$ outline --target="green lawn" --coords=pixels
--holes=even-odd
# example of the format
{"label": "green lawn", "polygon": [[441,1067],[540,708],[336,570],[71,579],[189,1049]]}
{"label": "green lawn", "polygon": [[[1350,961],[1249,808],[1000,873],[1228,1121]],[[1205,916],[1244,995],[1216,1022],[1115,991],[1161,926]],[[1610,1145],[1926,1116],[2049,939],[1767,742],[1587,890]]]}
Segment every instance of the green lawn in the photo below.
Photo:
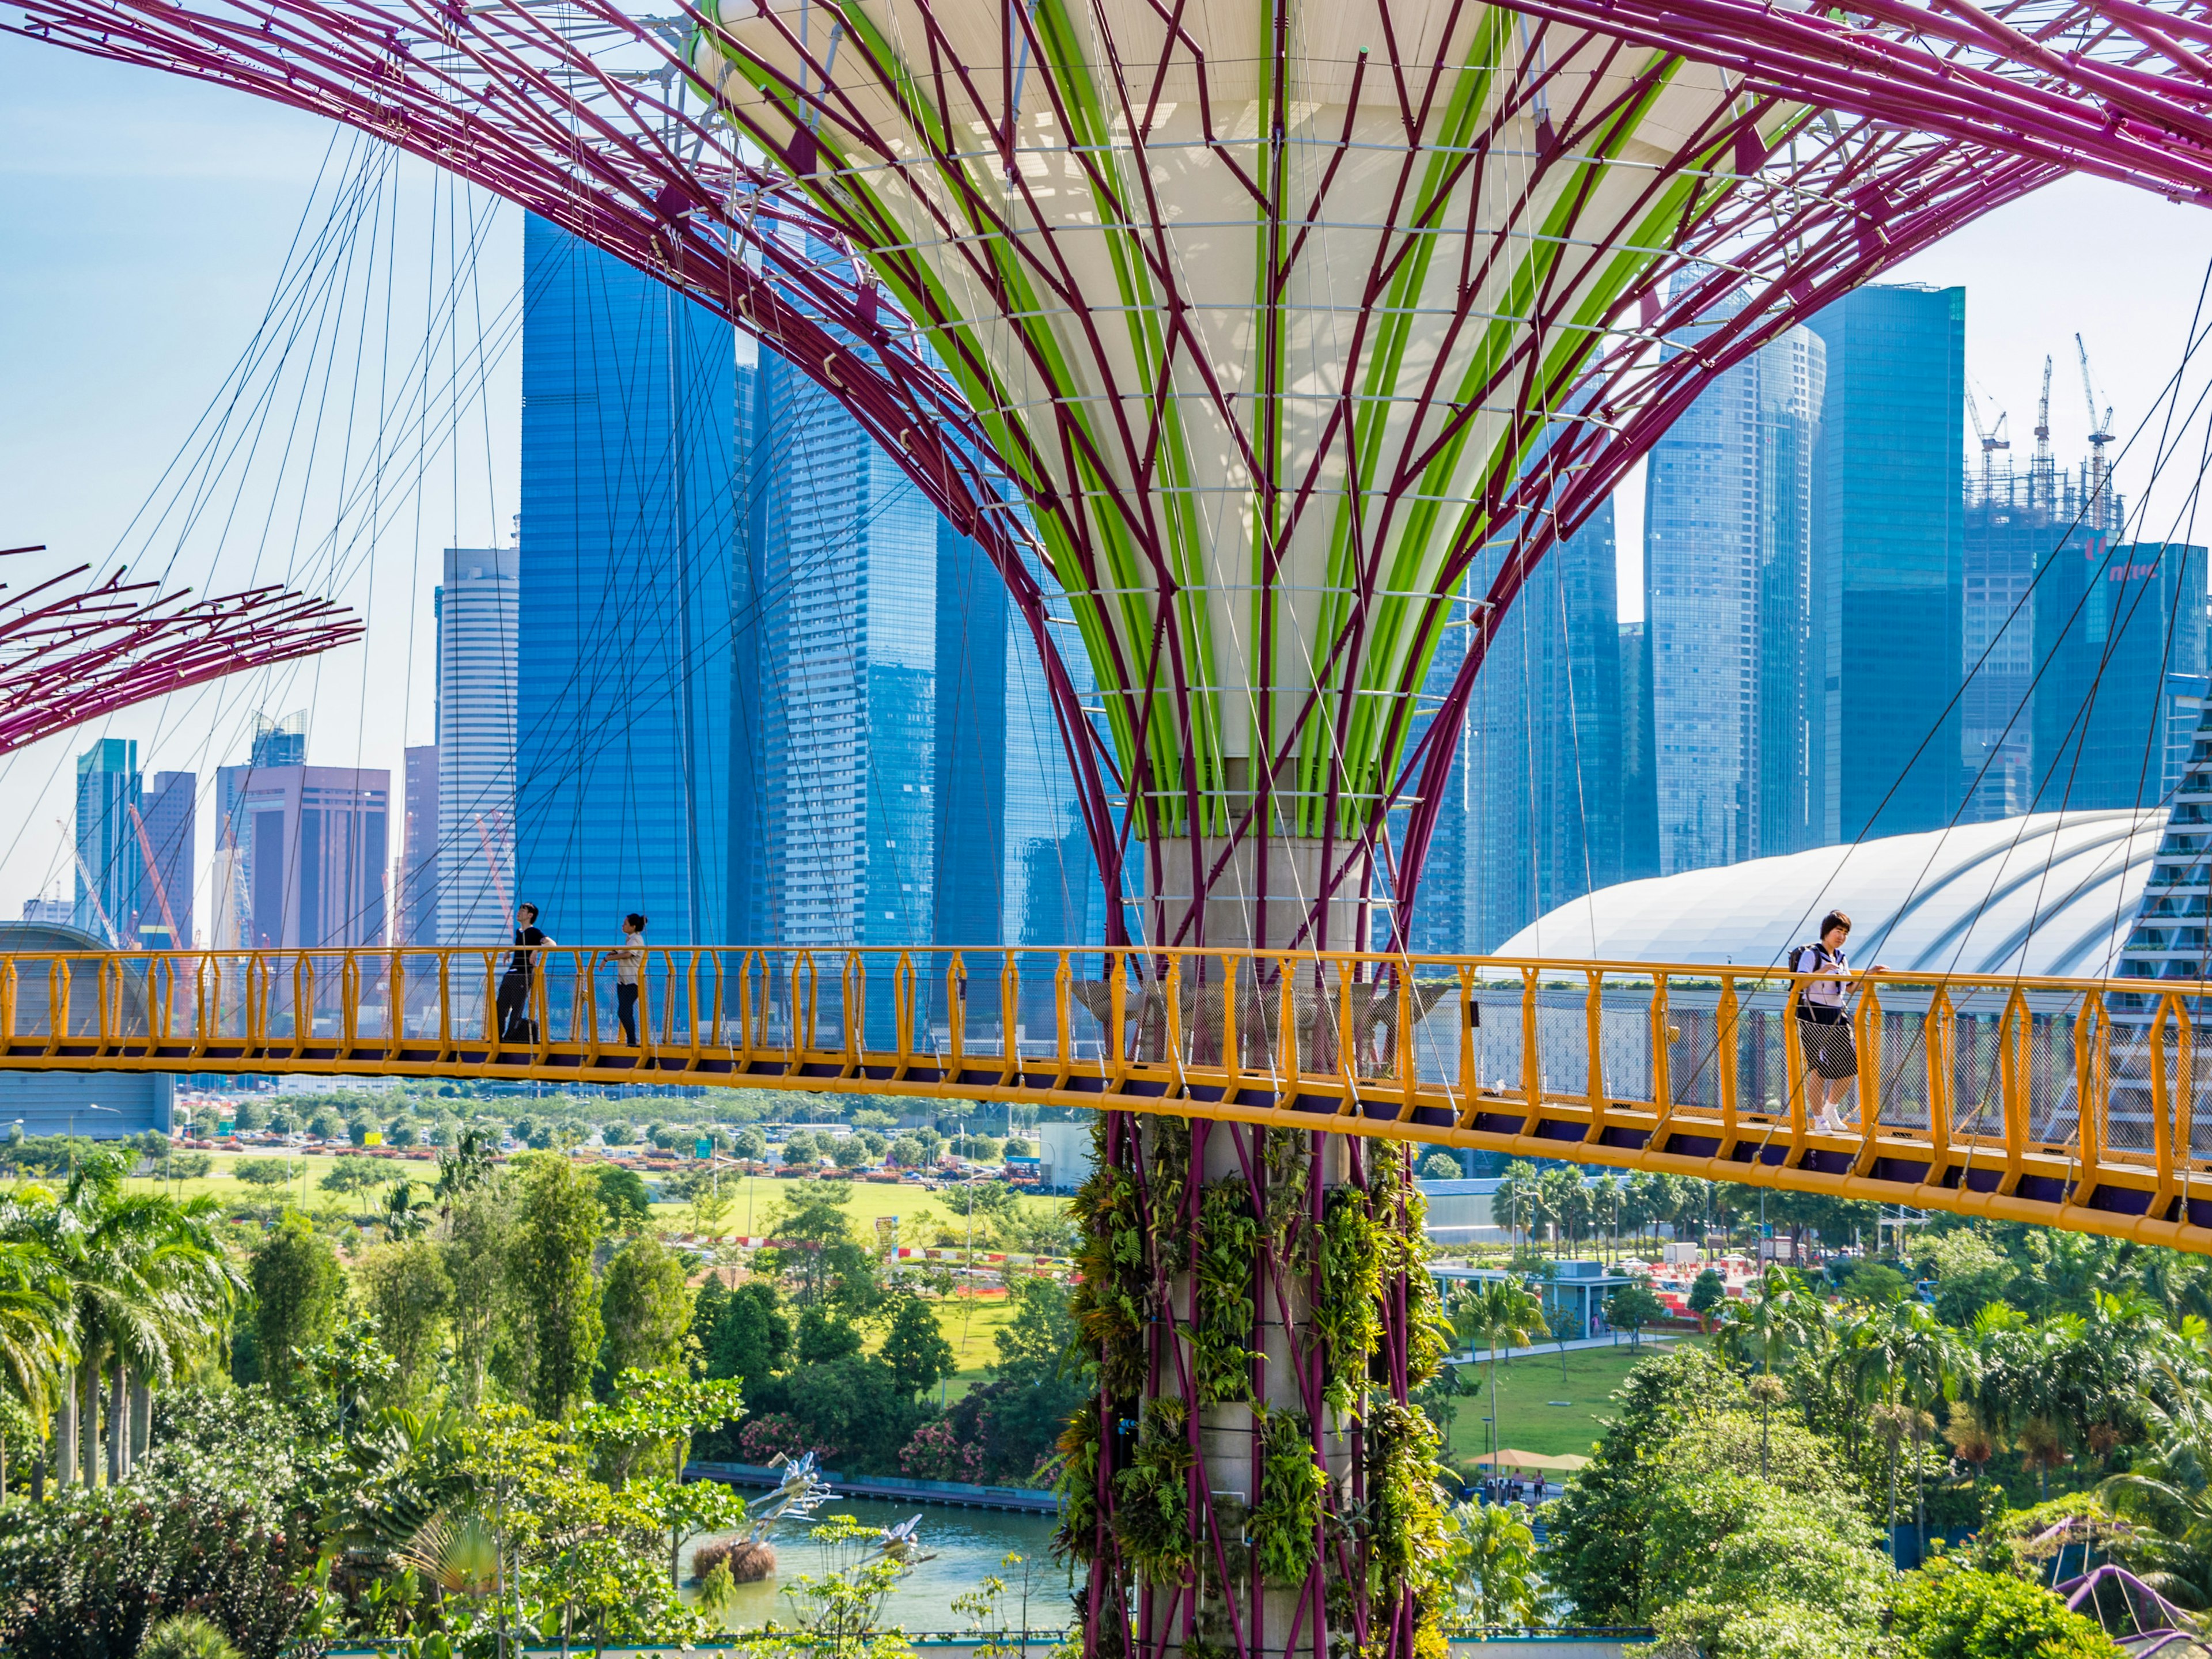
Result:
{"label": "green lawn", "polygon": [[[935,1237],[922,1238],[912,1227],[926,1206],[934,1218],[945,1218],[949,1213],[933,1193],[921,1188],[858,1181],[850,1183],[852,1200],[848,1211],[857,1232],[872,1238],[878,1218],[901,1217],[901,1243],[933,1244]],[[281,1154],[258,1152],[241,1154],[215,1153],[211,1176],[174,1183],[149,1177],[126,1183],[139,1190],[157,1190],[185,1198],[208,1193],[226,1205],[266,1205],[288,1196],[297,1204],[304,1189],[296,1177],[288,1188],[257,1188],[233,1178],[229,1172],[239,1157],[267,1158]],[[759,1235],[775,1206],[801,1185],[798,1181],[763,1176],[730,1178],[734,1200],[721,1228],[726,1234]],[[305,1200],[311,1209],[343,1200],[320,1191],[318,1184],[334,1162],[333,1153],[317,1156],[289,1155],[305,1165]],[[654,1222],[665,1231],[681,1232],[690,1230],[690,1206],[672,1202],[653,1206]],[[435,1160],[391,1160],[392,1179],[404,1177],[426,1185],[436,1178]],[[1018,1200],[1026,1210],[1053,1211],[1064,1207],[1065,1200],[1026,1196]]]}
{"label": "green lawn", "polygon": [[[1539,1455],[1587,1454],[1601,1431],[1598,1419],[1616,1414],[1609,1396],[1636,1364],[1655,1350],[1649,1342],[1641,1351],[1632,1349],[1625,1337],[1620,1346],[1568,1351],[1563,1357],[1556,1352],[1498,1362],[1496,1370],[1498,1411],[1503,1432],[1497,1444]],[[1489,1414],[1488,1365],[1481,1363],[1458,1367],[1463,1395],[1452,1402],[1457,1407],[1447,1445],[1448,1460],[1457,1464],[1479,1461],[1491,1447],[1485,1419]]]}

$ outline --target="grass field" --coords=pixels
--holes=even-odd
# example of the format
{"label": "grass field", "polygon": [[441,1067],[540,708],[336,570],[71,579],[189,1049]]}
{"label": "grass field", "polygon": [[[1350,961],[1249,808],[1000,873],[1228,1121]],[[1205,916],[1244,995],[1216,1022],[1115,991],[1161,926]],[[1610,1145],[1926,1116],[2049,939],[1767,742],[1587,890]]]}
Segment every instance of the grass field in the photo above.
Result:
{"label": "grass field", "polygon": [[[1600,1419],[1617,1413],[1608,1397],[1637,1364],[1654,1352],[1653,1344],[1637,1351],[1624,1338],[1620,1346],[1568,1351],[1563,1358],[1557,1352],[1501,1361],[1497,1367],[1498,1413],[1502,1431],[1495,1444],[1540,1455],[1587,1454],[1601,1431]],[[1473,1462],[1483,1457],[1492,1446],[1486,1421],[1490,1411],[1486,1364],[1459,1367],[1462,1389],[1448,1442],[1447,1456],[1454,1463]]]}
{"label": "grass field", "polygon": [[[931,1243],[912,1230],[924,1212],[958,1227],[933,1194],[920,1188],[854,1181],[849,1210],[856,1231],[872,1237],[878,1218],[900,1217],[902,1243]],[[215,1154],[213,1172],[208,1176],[174,1183],[149,1178],[126,1183],[137,1189],[171,1192],[184,1198],[209,1193],[226,1205],[265,1205],[288,1198],[294,1203],[302,1202],[303,1187],[299,1179],[283,1189],[257,1188],[235,1179],[229,1172],[240,1157],[266,1158],[275,1153]],[[774,1208],[802,1185],[795,1180],[750,1176],[729,1178],[734,1202],[722,1224],[723,1232],[758,1236]],[[322,1193],[316,1185],[334,1161],[326,1155],[298,1159],[304,1165],[304,1201],[310,1209],[343,1201],[337,1194]],[[390,1165],[394,1180],[404,1177],[426,1185],[435,1178],[435,1163],[428,1160],[393,1161]],[[671,1202],[653,1206],[654,1221],[666,1231],[689,1231],[689,1206]],[[1018,1200],[1024,1209],[1047,1213],[1064,1207],[1064,1200],[1026,1196]]]}

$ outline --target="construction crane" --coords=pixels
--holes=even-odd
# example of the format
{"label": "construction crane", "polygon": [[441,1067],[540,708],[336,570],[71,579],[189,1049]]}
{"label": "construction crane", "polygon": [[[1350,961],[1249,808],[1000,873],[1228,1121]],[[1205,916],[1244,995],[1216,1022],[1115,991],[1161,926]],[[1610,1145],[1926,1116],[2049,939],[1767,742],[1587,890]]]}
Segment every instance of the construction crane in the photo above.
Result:
{"label": "construction crane", "polygon": [[2091,427],[2088,440],[2092,449],[2086,483],[2092,518],[2101,527],[2111,509],[2106,496],[2107,477],[2105,446],[2112,441],[2112,407],[2106,405],[2101,422],[2099,417],[2089,364],[2081,335],[2075,336],[2083,392]]}
{"label": "construction crane", "polygon": [[1994,472],[1996,452],[2008,452],[2011,447],[2004,434],[2008,416],[2001,409],[1994,430],[1984,422],[1976,392],[1970,389],[1966,395],[1966,406],[1982,450],[1981,497],[1985,503],[1994,498]]}
{"label": "construction crane", "polygon": [[2056,507],[2055,472],[2050,439],[2051,434],[2049,411],[2053,360],[2046,354],[2034,433],[2036,446],[2031,472],[2029,495],[2031,507],[2039,500],[2047,509]]}

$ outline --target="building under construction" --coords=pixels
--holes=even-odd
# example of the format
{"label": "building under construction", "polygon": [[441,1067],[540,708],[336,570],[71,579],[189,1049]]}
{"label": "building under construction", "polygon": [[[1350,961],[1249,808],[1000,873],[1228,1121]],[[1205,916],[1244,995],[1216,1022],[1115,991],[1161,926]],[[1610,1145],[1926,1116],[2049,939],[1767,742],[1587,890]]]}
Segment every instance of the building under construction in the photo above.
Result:
{"label": "building under construction", "polygon": [[[2185,757],[2197,703],[2178,714],[2177,697],[2201,696],[2204,649],[2203,560],[2137,550],[2121,561],[2127,515],[2106,462],[2112,410],[2099,415],[2077,336],[2083,391],[2092,424],[2090,456],[2062,470],[2052,454],[2049,410],[2053,362],[2046,357],[2032,455],[2024,469],[2014,465],[2002,415],[1990,426],[1973,398],[1967,398],[1982,453],[1967,479],[1963,564],[1961,754],[1966,820],[1986,821],[2063,806],[2115,808],[2160,799],[2179,778],[2162,738],[2178,718],[2182,740],[2173,759]],[[2153,753],[2148,767],[2122,768],[2119,747],[2137,757]],[[2118,768],[2142,784],[2121,790]],[[2192,580],[2197,596],[2192,610],[2183,597]]]}

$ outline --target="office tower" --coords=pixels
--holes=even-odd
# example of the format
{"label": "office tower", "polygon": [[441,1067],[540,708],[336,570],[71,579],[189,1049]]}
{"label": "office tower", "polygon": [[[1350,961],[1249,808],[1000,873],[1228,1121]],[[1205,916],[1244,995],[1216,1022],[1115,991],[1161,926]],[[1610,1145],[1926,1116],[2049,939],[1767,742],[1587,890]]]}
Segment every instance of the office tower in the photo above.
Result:
{"label": "office tower", "polygon": [[2195,734],[2189,705],[2202,706],[2205,672],[2206,550],[2182,544],[2125,543],[2107,546],[2095,543],[2057,550],[2034,586],[2034,649],[2044,672],[2033,699],[2035,806],[2039,810],[2153,807],[2162,803],[2179,780],[2174,750]]}
{"label": "office tower", "polygon": [[76,912],[73,902],[55,898],[40,897],[26,900],[23,904],[21,921],[25,924],[74,927]]}
{"label": "office tower", "polygon": [[[1993,448],[1984,447],[1983,470],[1969,476],[1963,529],[1960,753],[1965,821],[1989,821],[2027,812],[2036,796],[2035,730],[2036,635],[2035,572],[2055,568],[2063,550],[2100,561],[2124,526],[2124,507],[2107,487],[2091,495],[2087,463],[2075,474],[2060,473],[2041,457],[2023,474],[1996,465]],[[2195,726],[2185,719],[2179,741],[2185,756]]]}
{"label": "office tower", "polygon": [[138,901],[138,933],[146,949],[189,949],[195,946],[193,890],[196,876],[197,777],[191,772],[156,772],[141,811],[145,879]]}
{"label": "office tower", "polygon": [[218,870],[231,903],[243,911],[241,944],[249,949],[335,949],[353,945],[384,945],[389,871],[389,818],[392,815],[392,771],[342,765],[228,765],[216,774],[216,791],[229,804],[216,840],[235,852]]}
{"label": "office tower", "polygon": [[441,943],[438,921],[440,854],[439,835],[440,748],[436,744],[407,747],[404,752],[403,815],[400,876],[398,884],[398,942],[410,945],[429,946]]}
{"label": "office tower", "polygon": [[1875,285],[1857,290],[1808,320],[1826,347],[1826,377],[1815,477],[1814,614],[1825,703],[1817,805],[1826,842],[1937,829],[1950,822],[1960,802],[1959,668],[1963,629],[1964,289]]}
{"label": "office tower", "polygon": [[[1425,865],[1410,945],[1418,951],[1447,953],[1489,950],[1555,906],[1621,878],[1621,686],[1613,507],[1607,501],[1584,526],[1545,556],[1507,612],[1477,673]],[[1447,627],[1425,678],[1428,695],[1441,697],[1464,662],[1468,629]],[[1501,539],[1478,561],[1462,594],[1468,603],[1488,588],[1506,544]]]}
{"label": "office tower", "polygon": [[[437,745],[430,762],[436,795],[425,847],[435,860],[427,885],[434,893],[435,941],[450,945],[499,941],[512,935],[510,886],[515,866],[519,581],[523,555],[510,549],[447,549],[438,601]],[[580,758],[594,738],[581,726],[569,733]]]}
{"label": "office tower", "polygon": [[[564,943],[612,942],[625,912],[646,913],[655,944],[719,942],[729,920],[731,637],[743,561],[732,556],[744,526],[735,505],[736,343],[732,327],[647,276],[533,216],[525,225],[520,562],[515,684],[514,846],[508,900],[538,903],[547,932]],[[447,818],[443,844],[461,848],[475,811],[466,824]],[[462,785],[441,778],[447,801]]]}
{"label": "office tower", "polygon": [[759,361],[761,425],[768,447],[761,627],[765,790],[762,866],[767,937],[781,945],[929,943],[935,920],[939,514],[837,403],[787,365],[766,355]]}
{"label": "office tower", "polygon": [[1645,624],[1650,663],[1652,757],[1659,869],[1668,874],[1801,849],[1818,837],[1808,787],[1814,742],[1812,635],[1813,451],[1821,402],[1826,351],[1820,338],[1794,327],[1717,380],[1652,448],[1646,477]]}
{"label": "office tower", "polygon": [[142,786],[134,741],[108,738],[97,740],[76,761],[74,853],[76,866],[74,925],[118,948],[136,947],[137,912],[143,865],[136,824]]}
{"label": "office tower", "polygon": [[1620,624],[1621,782],[1621,879],[1636,880],[1658,876],[1657,781],[1649,636],[1645,622],[1640,621]]}
{"label": "office tower", "polygon": [[[1005,583],[980,546],[938,520],[933,799],[935,802],[933,941],[953,945],[1063,945],[1094,941],[1103,927],[1096,865],[1081,820],[1035,641],[1008,597]],[[1079,694],[1089,687],[1088,665],[1072,627],[1063,627],[1061,647]]]}

